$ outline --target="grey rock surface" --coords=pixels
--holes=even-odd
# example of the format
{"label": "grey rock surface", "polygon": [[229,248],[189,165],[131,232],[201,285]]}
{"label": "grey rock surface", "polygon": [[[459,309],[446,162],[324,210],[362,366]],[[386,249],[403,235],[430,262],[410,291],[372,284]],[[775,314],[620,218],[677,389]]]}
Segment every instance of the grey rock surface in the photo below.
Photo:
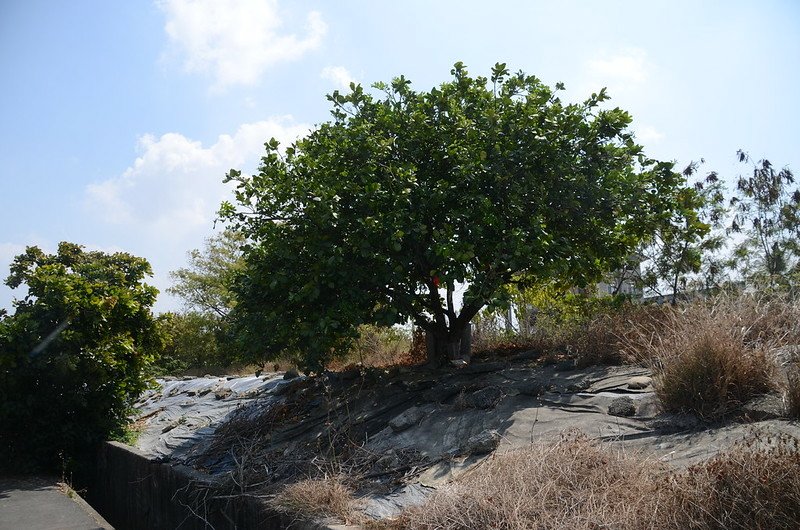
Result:
{"label": "grey rock surface", "polygon": [[634,376],[629,379],[627,387],[632,390],[641,390],[649,387],[652,383],[652,377],[646,376]]}
{"label": "grey rock surface", "polygon": [[[507,367],[474,373],[451,369],[404,368],[370,378],[343,379],[339,377],[283,379],[283,374],[266,374],[262,377],[218,378],[160,381],[160,387],[145,393],[137,403],[139,419],[144,428],[136,446],[150,456],[193,466],[209,445],[215,432],[228,417],[253,418],[263,426],[262,415],[276,405],[293,404],[304,407],[293,421],[271,431],[261,444],[280,459],[307,458],[302,449],[319,440],[328,440],[330,425],[345,426],[363,455],[370,455],[365,467],[376,475],[377,492],[370,490],[366,503],[375,514],[392,513],[456,478],[486,457],[475,453],[512,450],[538,442],[557,441],[565,430],[576,429],[599,441],[633,449],[677,467],[684,467],[714,455],[745,436],[753,426],[800,437],[800,423],[760,416],[766,419],[751,425],[739,420],[727,426],[704,427],[694,416],[662,413],[650,383],[642,388],[630,388],[631,379],[652,377],[649,371],[640,367],[593,367],[564,371],[557,366],[531,366],[525,361],[511,362]],[[237,464],[232,458],[223,456],[216,462],[205,462],[204,468],[223,477]],[[634,415],[611,416],[608,412],[619,407],[630,409],[632,404]],[[465,407],[453,405],[454,399],[473,404]]]}
{"label": "grey rock surface", "polygon": [[389,421],[390,428],[395,432],[400,432],[405,430],[418,424],[426,415],[425,411],[417,407],[411,407]]}
{"label": "grey rock surface", "polygon": [[499,445],[502,438],[500,434],[495,430],[487,430],[469,438],[459,449],[459,454],[466,455],[483,455],[493,452]]}
{"label": "grey rock surface", "polygon": [[464,402],[467,407],[472,408],[485,410],[494,408],[504,397],[504,391],[498,386],[490,386],[476,391],[465,396]]}

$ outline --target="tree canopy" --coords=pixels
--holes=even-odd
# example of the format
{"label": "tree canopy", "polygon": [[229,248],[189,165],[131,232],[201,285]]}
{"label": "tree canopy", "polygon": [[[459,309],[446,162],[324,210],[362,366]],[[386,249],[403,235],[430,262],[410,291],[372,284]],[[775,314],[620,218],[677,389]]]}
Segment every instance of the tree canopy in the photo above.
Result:
{"label": "tree canopy", "polygon": [[205,249],[195,249],[189,252],[189,266],[169,272],[174,284],[166,291],[183,299],[188,309],[219,317],[225,317],[235,304],[235,297],[231,290],[231,284],[237,271],[242,268],[242,260],[240,248],[245,239],[241,234],[232,230],[225,230],[206,240]]}
{"label": "tree canopy", "polygon": [[737,195],[730,200],[735,214],[732,224],[732,231],[744,233],[745,238],[734,248],[734,260],[738,262],[745,279],[772,287],[795,286],[800,272],[800,192],[800,187],[796,187],[792,171],[787,167],[778,170],[767,158],[754,162],[748,154],[741,150],[737,154],[739,161],[751,165],[751,174],[740,176],[737,182]]}
{"label": "tree canopy", "polygon": [[0,320],[0,449],[7,464],[26,462],[56,470],[61,456],[67,461],[91,449],[93,443],[122,432],[132,402],[146,387],[145,371],[152,358],[153,322],[151,309],[157,294],[156,289],[144,283],[151,270],[147,260],[122,253],[85,252],[80,245],[61,243],[56,254],[46,254],[37,247],[29,247],[13,261],[10,274],[5,283],[12,288],[27,286],[27,295],[14,303],[15,312]]}
{"label": "tree canopy", "polygon": [[[505,284],[558,278],[581,286],[620,264],[660,219],[671,214],[672,196],[685,179],[670,164],[647,159],[628,128],[632,118],[626,111],[602,105],[608,98],[604,89],[581,103],[565,104],[555,91],[524,71],[511,74],[504,64],[496,64],[490,77],[471,77],[462,63],[455,64],[450,81],[428,91],[415,91],[405,77],[374,85],[374,94],[353,83],[350,92],[329,95],[333,118],[283,151],[276,140],[269,141],[257,175],[247,176],[233,169],[226,179],[236,184],[235,204],[224,203],[219,215],[249,240],[244,248],[246,266],[235,287],[239,301],[234,311],[244,345],[254,356],[292,350],[302,354],[310,368],[319,368],[332,353],[353,337],[358,323],[390,324],[411,320],[434,338],[428,345],[432,361],[440,361],[457,351],[464,329],[481,308],[498,300]],[[467,285],[460,309],[453,298],[456,284]]]}
{"label": "tree canopy", "polygon": [[[668,293],[673,304],[689,290],[714,288],[719,282],[724,265],[716,254],[725,245],[725,238],[721,231],[727,211],[725,206],[724,187],[716,172],[710,171],[703,179],[696,179],[692,185],[684,187],[675,193],[672,215],[664,218],[656,226],[653,235],[645,240],[639,255],[644,263],[640,278],[641,283],[650,291],[662,296]],[[683,171],[683,176],[688,179],[694,176],[703,160],[690,163]]]}

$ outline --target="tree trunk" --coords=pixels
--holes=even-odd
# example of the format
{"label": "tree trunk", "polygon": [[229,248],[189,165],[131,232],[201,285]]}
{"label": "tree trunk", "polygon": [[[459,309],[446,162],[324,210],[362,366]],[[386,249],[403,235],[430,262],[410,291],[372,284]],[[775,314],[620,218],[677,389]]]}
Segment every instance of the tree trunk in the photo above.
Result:
{"label": "tree trunk", "polygon": [[443,366],[453,360],[460,359],[469,363],[471,355],[471,335],[472,327],[471,323],[468,323],[459,330],[448,331],[447,329],[435,328],[426,332],[426,346],[428,363],[430,366],[437,367]]}

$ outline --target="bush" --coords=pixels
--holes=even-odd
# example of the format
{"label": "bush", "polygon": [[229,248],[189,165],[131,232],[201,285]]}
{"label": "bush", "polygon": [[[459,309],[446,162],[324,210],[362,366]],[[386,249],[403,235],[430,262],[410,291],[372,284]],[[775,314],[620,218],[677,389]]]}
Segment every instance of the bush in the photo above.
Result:
{"label": "bush", "polygon": [[14,260],[7,283],[12,288],[27,284],[27,296],[15,302],[15,313],[0,320],[0,455],[0,466],[26,470],[44,469],[53,472],[76,459],[91,457],[95,444],[105,438],[123,435],[132,401],[147,387],[146,376],[155,335],[151,310],[158,291],[142,282],[152,272],[146,260],[121,253],[84,252],[79,245],[60,243],[57,255],[48,255],[33,246]]}
{"label": "bush", "polygon": [[354,499],[352,490],[344,484],[339,477],[326,477],[325,478],[305,479],[288,485],[283,489],[271,500],[270,504],[280,512],[309,519],[314,518],[335,517],[347,523],[354,518]]}
{"label": "bush", "polygon": [[223,318],[210,314],[191,311],[184,313],[166,313],[159,316],[156,322],[161,343],[154,365],[155,375],[175,375],[193,369],[205,370],[228,367],[234,362],[235,358],[226,338],[227,326]]}
{"label": "bush", "polygon": [[650,319],[632,323],[631,329],[623,338],[623,349],[627,355],[635,357],[652,366],[655,376],[654,387],[666,411],[693,412],[708,420],[719,419],[756,395],[770,391],[776,387],[774,363],[766,353],[797,338],[796,325],[788,322],[800,315],[796,305],[789,301],[773,299],[767,300],[748,295],[735,297],[724,295],[717,298],[695,302],[689,305],[661,309],[657,320]]}

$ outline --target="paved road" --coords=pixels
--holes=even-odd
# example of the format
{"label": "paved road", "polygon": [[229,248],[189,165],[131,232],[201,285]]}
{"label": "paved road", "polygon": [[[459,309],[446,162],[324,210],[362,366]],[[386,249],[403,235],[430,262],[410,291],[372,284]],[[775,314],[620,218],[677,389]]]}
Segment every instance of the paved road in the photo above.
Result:
{"label": "paved road", "polygon": [[56,480],[39,477],[14,478],[0,477],[0,530],[113,530],[113,528],[82,499],[75,494],[67,495],[58,485]]}

